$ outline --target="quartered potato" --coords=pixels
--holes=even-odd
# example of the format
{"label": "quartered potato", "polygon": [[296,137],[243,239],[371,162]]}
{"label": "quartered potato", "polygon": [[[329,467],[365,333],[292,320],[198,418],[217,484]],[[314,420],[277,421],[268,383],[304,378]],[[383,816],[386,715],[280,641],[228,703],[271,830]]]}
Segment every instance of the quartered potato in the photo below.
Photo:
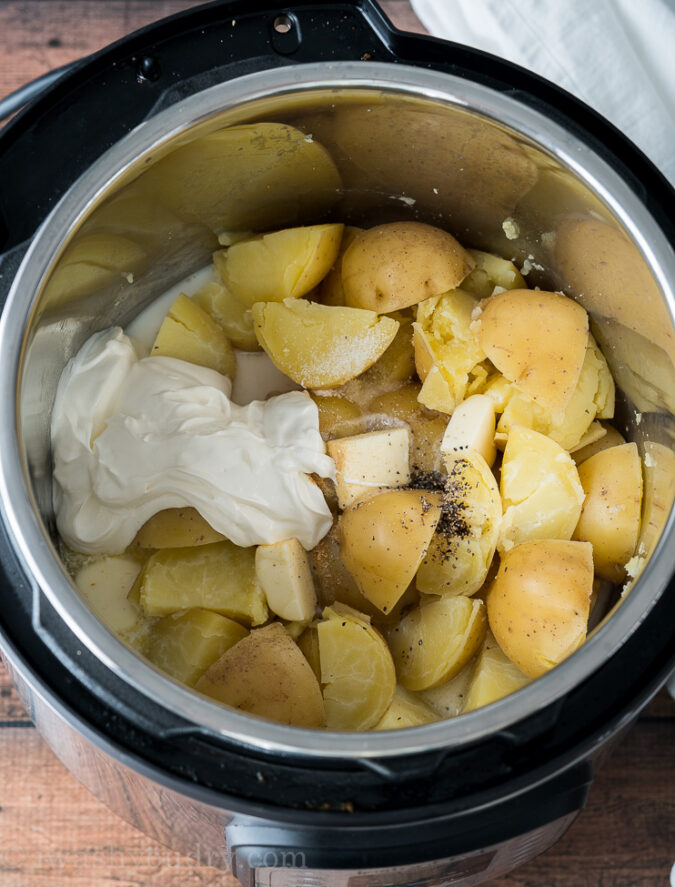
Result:
{"label": "quartered potato", "polygon": [[329,441],[326,448],[328,455],[334,459],[336,468],[336,485],[339,507],[344,509],[356,501],[376,495],[384,489],[405,486],[410,480],[409,460],[410,436],[407,428],[400,427],[377,431]]}
{"label": "quartered potato", "polygon": [[442,515],[425,557],[419,567],[416,579],[417,588],[423,593],[472,595],[483,585],[495,552],[502,514],[502,507],[496,480],[485,460],[478,454],[472,451],[464,459],[451,461],[442,499]]}
{"label": "quartered potato", "polygon": [[418,696],[408,691],[399,684],[396,688],[391,704],[380,721],[373,729],[378,730],[390,730],[423,725],[439,720],[437,713]]}
{"label": "quartered potato", "polygon": [[472,249],[468,251],[475,263],[474,268],[462,283],[462,288],[480,299],[485,299],[493,294],[495,287],[500,287],[507,290],[526,288],[526,282],[517,267],[509,261],[487,252]]}
{"label": "quartered potato", "polygon": [[448,233],[432,226],[417,222],[396,222],[377,226],[360,233],[347,249],[342,260],[342,281],[347,305],[387,313],[409,306],[458,286],[473,267],[473,260],[466,250]]}
{"label": "quartered potato", "polygon": [[329,271],[337,257],[343,230],[343,224],[327,224],[286,229],[256,236],[248,240],[238,242],[229,247],[219,265],[219,272],[225,287],[243,304],[250,307],[259,302],[281,302],[287,299],[296,299],[309,293]]}
{"label": "quartered potato", "polygon": [[430,708],[436,712],[441,719],[453,718],[460,714],[464,707],[467,694],[474,667],[472,660],[453,677],[437,686],[421,692],[417,694]]}
{"label": "quartered potato", "polygon": [[280,623],[274,622],[264,628],[256,629],[224,653],[196,683],[195,690],[241,711],[281,723],[301,727],[318,728],[326,725],[323,701],[317,678],[297,645]]}
{"label": "quartered potato", "polygon": [[487,622],[484,603],[480,600],[461,596],[446,596],[426,600],[417,608],[402,618],[400,622],[389,634],[390,646],[399,681],[407,690],[418,691],[433,688],[457,675],[479,649],[485,636]]}
{"label": "quartered potato", "polygon": [[490,628],[503,652],[528,677],[535,678],[545,673],[571,655],[585,640],[593,585],[593,562],[592,545],[584,542],[556,540],[535,540],[518,545],[503,554],[498,573],[487,594],[487,611]]}
{"label": "quartered potato", "polygon": [[166,509],[155,514],[139,529],[133,544],[145,549],[154,549],[196,547],[224,540],[224,536],[212,528],[193,506],[181,508]]}
{"label": "quartered potato", "polygon": [[462,712],[468,712],[489,704],[520,689],[529,683],[530,679],[512,663],[502,651],[491,632],[488,631],[481,651],[476,662],[467,690]]}
{"label": "quartered potato", "polygon": [[570,539],[578,522],[584,500],[584,493],[575,464],[571,456],[550,438],[522,426],[514,426],[509,433],[502,463],[500,484],[504,510],[498,541],[498,549],[503,552],[522,542],[534,539]]}
{"label": "quartered potato", "polygon": [[302,300],[287,300],[282,303],[272,302],[258,302],[252,307],[257,338],[276,366],[286,375],[305,388],[324,389],[340,385],[360,374],[377,360],[393,341],[399,326],[398,322],[386,317],[379,317],[373,312],[353,308],[325,306]]}
{"label": "quartered potato", "polygon": [[159,330],[151,350],[151,356],[163,356],[176,358],[215,370],[223,375],[234,377],[236,366],[233,350],[224,330],[219,323],[190,298],[181,293],[172,305]]}
{"label": "quartered potato", "polygon": [[349,506],[340,517],[341,553],[342,561],[354,578],[362,594],[384,613],[390,612],[413,580],[418,567],[426,553],[442,513],[442,501],[439,493],[416,490],[391,490]]}
{"label": "quartered potato", "polygon": [[142,560],[130,554],[98,558],[90,561],[79,569],[75,577],[75,585],[99,619],[107,628],[133,643],[144,631],[144,622],[139,608],[129,599],[128,595],[142,568]]}
{"label": "quartered potato", "polygon": [[277,543],[257,546],[255,553],[255,569],[256,577],[265,594],[270,611],[284,619],[304,622],[308,622],[314,618],[317,604],[317,599],[307,553],[298,540],[294,538]]}
{"label": "quartered potato", "polygon": [[338,437],[343,437],[353,432],[354,426],[361,415],[361,410],[358,405],[345,397],[334,395],[320,395],[312,392],[311,397],[317,405],[319,414],[319,428],[324,439],[330,439]]}
{"label": "quartered potato", "polygon": [[487,372],[482,365],[485,355],[472,331],[472,317],[478,306],[478,301],[470,294],[460,289],[455,289],[441,296],[428,299],[418,305],[416,322],[413,326],[413,340],[416,370],[423,383],[419,397],[420,403],[429,408],[451,414],[468,394],[474,393],[474,388],[485,380]]}
{"label": "quartered potato", "polygon": [[323,619],[317,626],[322,684],[327,728],[335,730],[367,730],[378,724],[392,702],[396,684],[394,664],[385,640],[370,624],[368,617],[340,604],[324,609]]}
{"label": "quartered potato", "polygon": [[150,617],[164,616],[179,610],[196,607],[212,610],[247,625],[260,625],[268,619],[268,612],[265,596],[256,579],[255,572],[255,548],[239,548],[228,540],[192,549],[167,549],[158,551],[149,558],[138,580],[139,601],[143,612]]}
{"label": "quartered potato", "polygon": [[477,340],[487,356],[505,377],[536,402],[552,410],[561,411],[568,405],[578,381],[585,355],[588,336],[588,317],[584,308],[569,298],[553,292],[519,289],[499,293],[481,303],[481,314],[476,323]]}
{"label": "quartered potato", "polygon": [[193,608],[164,617],[155,623],[150,630],[144,651],[148,659],[172,677],[190,686],[224,653],[249,634],[247,629],[233,620],[214,612],[197,608]]}
{"label": "quartered potato", "polygon": [[585,500],[573,538],[592,543],[595,571],[600,577],[615,583],[622,582],[626,578],[625,566],[636,550],[639,533],[642,495],[642,473],[641,462],[635,442],[601,450],[583,462],[579,467],[579,477],[585,493]]}
{"label": "quartered potato", "polygon": [[446,462],[461,458],[470,452],[478,453],[490,467],[496,458],[495,435],[495,412],[494,403],[487,395],[475,394],[465,399],[453,412],[441,442],[440,450]]}
{"label": "quartered potato", "polygon": [[[255,333],[251,308],[245,305],[233,296],[220,281],[213,281],[206,284],[196,293],[191,298],[196,304],[210,315],[218,322],[225,332],[232,345],[236,348],[248,351],[256,351],[260,349]],[[214,267],[217,273],[224,259],[225,251],[221,251],[214,254]]]}

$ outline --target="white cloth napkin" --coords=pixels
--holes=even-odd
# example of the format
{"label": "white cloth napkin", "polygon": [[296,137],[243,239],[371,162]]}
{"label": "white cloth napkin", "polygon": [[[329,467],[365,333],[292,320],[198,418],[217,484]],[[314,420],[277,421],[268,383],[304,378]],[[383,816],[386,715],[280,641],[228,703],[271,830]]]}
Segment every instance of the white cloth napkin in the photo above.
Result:
{"label": "white cloth napkin", "polygon": [[481,49],[528,68],[572,93],[611,121],[651,159],[675,185],[675,0],[411,0],[414,11],[432,35]]}

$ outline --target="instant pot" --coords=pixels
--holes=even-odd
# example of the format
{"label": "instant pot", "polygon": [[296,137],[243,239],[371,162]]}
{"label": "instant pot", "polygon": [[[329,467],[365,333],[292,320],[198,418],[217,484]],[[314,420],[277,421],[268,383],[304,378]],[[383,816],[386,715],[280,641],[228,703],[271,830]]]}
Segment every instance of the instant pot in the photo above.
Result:
{"label": "instant pot", "polygon": [[[5,304],[0,331],[0,490],[2,502],[0,646],[24,705],[47,743],[81,782],[127,821],[167,845],[212,865],[230,868],[243,885],[367,886],[476,884],[506,872],[549,847],[579,815],[604,752],[657,690],[672,669],[675,608],[673,561],[674,253],[673,192],[656,168],[612,126],[557,87],[497,58],[458,45],[396,31],[371,0],[298,2],[281,8],[265,0],[202,6],[144,29],[72,67],[0,132],[0,293]],[[231,711],[173,682],[112,635],[82,602],[57,556],[51,500],[49,413],[61,369],[92,331],[128,322],[155,297],[207,261],[223,233],[333,220],[366,224],[414,218],[444,227],[469,246],[491,250],[528,266],[530,283],[564,291],[585,305],[618,384],[617,426],[639,446],[649,466],[638,580],[614,596],[583,647],[556,669],[513,695],[459,718],[412,729],[361,734],[301,730]],[[235,126],[253,127],[240,150],[214,150],[214,135]],[[260,122],[283,124],[300,135],[281,145],[256,136]]]}

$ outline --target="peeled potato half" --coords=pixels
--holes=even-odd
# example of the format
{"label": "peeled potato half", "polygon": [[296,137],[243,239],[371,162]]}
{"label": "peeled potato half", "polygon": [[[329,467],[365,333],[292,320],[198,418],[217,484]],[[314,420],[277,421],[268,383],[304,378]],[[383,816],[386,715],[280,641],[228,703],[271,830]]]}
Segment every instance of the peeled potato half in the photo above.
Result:
{"label": "peeled potato half", "polygon": [[277,367],[294,381],[306,388],[325,389],[340,385],[360,374],[377,360],[392,342],[399,327],[398,322],[387,317],[379,318],[375,312],[352,308],[326,306],[302,300],[287,299],[283,302],[258,302],[253,307],[255,330],[259,342]]}
{"label": "peeled potato half", "polygon": [[397,222],[377,226],[360,233],[348,247],[342,259],[342,282],[347,305],[386,313],[410,306],[458,286],[475,265],[470,255],[452,235],[438,228],[418,222]]}
{"label": "peeled potato half", "polygon": [[574,393],[585,357],[588,337],[588,317],[585,310],[570,298],[551,292],[522,289],[502,292],[481,303],[482,311],[476,326],[478,342],[487,356],[502,373],[522,391],[537,402],[553,410],[563,410]]}
{"label": "peeled potato half", "polygon": [[593,565],[592,546],[588,543],[558,540],[534,540],[517,545],[502,556],[499,571],[487,594],[487,612],[490,627],[500,647],[512,662],[528,677],[539,677],[571,655],[585,640],[593,583]]}

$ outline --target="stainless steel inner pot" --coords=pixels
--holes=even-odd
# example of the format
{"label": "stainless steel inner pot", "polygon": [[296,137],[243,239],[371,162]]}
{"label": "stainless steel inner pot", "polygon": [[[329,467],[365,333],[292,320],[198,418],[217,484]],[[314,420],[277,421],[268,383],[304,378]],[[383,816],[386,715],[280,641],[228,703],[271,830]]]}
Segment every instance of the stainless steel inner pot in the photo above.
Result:
{"label": "stainless steel inner pot", "polygon": [[[359,734],[308,731],[263,721],[222,707],[173,682],[125,646],[101,624],[78,595],[59,559],[53,537],[49,419],[57,381],[66,362],[93,331],[127,323],[153,298],[207,261],[217,242],[214,230],[261,230],[334,218],[358,224],[410,218],[441,225],[466,244],[530,263],[530,282],[573,295],[587,308],[620,390],[618,421],[632,440],[662,444],[664,477],[672,488],[674,377],[675,256],[658,224],[622,177],[580,138],[533,108],[466,79],[402,65],[344,62],[271,69],[212,87],[151,117],[120,141],[79,179],[38,231],[14,281],[0,329],[0,434],[0,491],[5,518],[26,572],[81,641],[118,677],[204,731],[221,733],[250,748],[327,757],[383,757],[442,747],[453,748],[485,737],[545,706],[593,673],[637,628],[664,591],[672,572],[673,518],[669,507],[645,515],[653,524],[653,550],[636,585],[573,657],[518,693],[474,713],[412,730]],[[258,121],[288,122],[306,132],[306,139],[285,149],[264,143],[220,163],[193,148],[200,137],[233,126]],[[321,144],[332,159],[324,163],[304,151],[303,142],[313,151]]]}

